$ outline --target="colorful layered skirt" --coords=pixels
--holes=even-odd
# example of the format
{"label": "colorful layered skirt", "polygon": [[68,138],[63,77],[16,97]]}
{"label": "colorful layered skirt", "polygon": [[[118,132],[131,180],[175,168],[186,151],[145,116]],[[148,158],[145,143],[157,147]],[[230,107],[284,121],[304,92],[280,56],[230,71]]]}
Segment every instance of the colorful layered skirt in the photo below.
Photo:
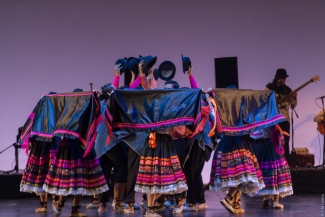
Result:
{"label": "colorful layered skirt", "polygon": [[250,195],[251,196],[260,195],[269,196],[270,198],[274,195],[279,195],[280,197],[284,197],[293,194],[292,181],[290,172],[288,164],[286,160],[283,156],[279,154],[275,151],[273,143],[270,139],[260,139],[253,141],[251,145],[259,163],[265,185],[265,187],[254,194]]}
{"label": "colorful layered skirt", "polygon": [[222,137],[214,154],[211,169],[210,181],[209,186],[210,190],[219,191],[228,191],[232,187],[238,187],[241,192],[248,193],[253,193],[265,187],[260,169],[256,158],[251,148],[249,136],[243,135],[245,136],[224,136]]}
{"label": "colorful layered skirt", "polygon": [[64,139],[60,141],[55,155],[51,161],[44,185],[43,186],[44,191],[51,194],[67,196],[68,195],[92,195],[104,192],[108,190],[108,186],[107,184],[98,160],[93,150],[91,150],[87,156],[83,158],[84,151],[81,147],[81,143],[77,140],[64,138]]}
{"label": "colorful layered skirt", "polygon": [[20,185],[20,191],[25,192],[40,194],[44,194],[43,186],[45,182],[49,169],[51,163],[51,159],[54,157],[57,150],[55,142],[46,142],[34,140],[33,139],[27,162],[25,169],[22,175],[22,179]]}
{"label": "colorful layered skirt", "polygon": [[148,140],[145,144],[145,151],[143,156],[140,156],[140,161],[138,173],[135,187],[135,191],[144,193],[159,194],[171,194],[180,193],[187,190],[187,186],[185,176],[183,172],[174,146],[171,137],[167,134],[156,134],[156,147],[154,148],[149,147]]}

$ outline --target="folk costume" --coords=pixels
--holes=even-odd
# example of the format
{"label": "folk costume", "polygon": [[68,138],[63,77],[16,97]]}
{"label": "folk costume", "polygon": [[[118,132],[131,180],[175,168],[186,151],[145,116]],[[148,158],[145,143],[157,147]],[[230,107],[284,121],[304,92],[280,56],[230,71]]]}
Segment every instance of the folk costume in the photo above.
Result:
{"label": "folk costume", "polygon": [[216,125],[217,132],[222,136],[214,155],[211,170],[211,174],[209,186],[210,190],[219,191],[228,191],[228,195],[224,199],[219,202],[231,213],[238,213],[245,211],[240,208],[240,204],[239,200],[241,192],[248,193],[253,193],[265,187],[257,159],[251,147],[249,133],[261,129],[274,125],[285,120],[284,116],[280,113],[276,103],[273,91],[237,90],[239,89],[213,89],[210,93],[212,99],[216,105],[215,114],[217,126]]}
{"label": "folk costume", "polygon": [[[46,192],[55,195],[64,196],[72,194],[80,198],[81,195],[91,195],[107,191],[108,187],[97,158],[93,149],[94,142],[96,137],[96,128],[101,119],[100,112],[100,106],[97,97],[91,92],[80,92],[76,93],[68,93],[48,95],[43,96],[36,108],[25,124],[24,130],[19,140],[19,144],[25,146],[31,141],[36,140],[41,142],[45,145],[50,145],[53,154],[50,158],[49,167],[45,177],[41,169],[37,172],[35,168],[43,166],[49,162],[43,159],[48,159],[48,151],[38,154],[40,161],[28,161],[21,183],[21,190],[30,192],[34,185],[38,191],[42,187],[44,192],[37,192],[40,193]],[[61,209],[64,205],[64,201],[60,199],[53,207],[56,214],[61,214]],[[79,205],[72,206],[72,215],[85,215],[79,211]],[[34,177],[42,177],[40,181],[35,181]]]}
{"label": "folk costume", "polygon": [[253,138],[258,137],[252,141],[251,146],[257,158],[262,174],[265,187],[254,194],[250,194],[250,196],[254,196],[259,195],[263,196],[263,207],[269,207],[269,199],[275,199],[274,207],[279,208],[283,208],[283,205],[279,203],[279,197],[284,198],[282,197],[288,196],[293,194],[292,181],[289,167],[287,162],[284,156],[284,139],[283,132],[278,126],[274,127],[267,128],[258,132],[250,134]]}

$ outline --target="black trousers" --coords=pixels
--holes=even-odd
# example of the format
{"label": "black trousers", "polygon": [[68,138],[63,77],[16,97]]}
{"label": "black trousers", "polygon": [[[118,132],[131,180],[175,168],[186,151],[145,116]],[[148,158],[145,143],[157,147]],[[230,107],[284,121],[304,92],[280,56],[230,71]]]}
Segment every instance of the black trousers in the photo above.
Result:
{"label": "black trousers", "polygon": [[138,172],[140,160],[140,156],[131,148],[129,148],[128,155],[128,169],[126,187],[126,203],[135,203],[135,194],[134,187],[135,189],[136,180]]}
{"label": "black trousers", "polygon": [[[107,183],[110,187],[111,190],[113,191],[114,186],[110,185],[109,184],[111,180],[112,167],[113,169],[114,167],[114,182],[117,183],[125,183],[127,180],[127,153],[126,155],[125,150],[123,147],[122,143],[119,143],[112,148],[99,158],[99,161],[104,175]],[[109,191],[107,191],[100,194],[99,195],[99,200],[102,204],[109,201]]]}
{"label": "black trousers", "polygon": [[205,197],[204,194],[204,190],[202,177],[202,173],[205,162],[204,157],[204,152],[200,146],[198,144],[196,140],[193,145],[189,155],[189,159],[186,162],[183,170],[186,177],[186,179],[188,186],[187,197],[186,202],[189,203],[193,204],[200,203],[206,203]]}
{"label": "black trousers", "polygon": [[[289,144],[290,136],[284,136],[285,142],[284,147],[285,153],[285,157],[289,165],[292,165],[290,152],[289,149]],[[290,122],[286,121],[279,123],[279,125],[281,128],[281,129],[285,131],[289,134],[291,133],[290,130]]]}

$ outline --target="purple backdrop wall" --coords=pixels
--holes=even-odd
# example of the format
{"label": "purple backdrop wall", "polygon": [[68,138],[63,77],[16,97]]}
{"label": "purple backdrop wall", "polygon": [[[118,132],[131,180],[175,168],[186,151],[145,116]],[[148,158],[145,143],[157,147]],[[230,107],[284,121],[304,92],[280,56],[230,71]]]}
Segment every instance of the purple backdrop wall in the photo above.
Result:
{"label": "purple backdrop wall", "polygon": [[[286,68],[290,76],[286,82],[294,89],[318,73],[322,80],[316,84],[311,84],[297,94],[299,102],[297,109],[299,119],[295,118],[295,147],[308,147],[311,152],[315,153],[317,165],[321,156],[322,137],[318,137],[315,124],[312,119],[320,110],[315,103],[315,97],[325,95],[324,81],[325,77],[325,23],[325,1],[320,0],[308,1],[303,0],[267,1],[248,0],[244,1],[170,1],[166,0],[146,1],[36,1],[0,1],[0,68],[1,124],[0,151],[15,142],[18,128],[23,125],[28,116],[41,96],[51,91],[62,92],[69,92],[78,87],[86,90],[90,90],[89,83],[93,82],[93,88],[98,88],[104,84],[112,81],[114,64],[117,59],[125,56],[154,55],[158,56],[157,66],[164,60],[173,61],[177,68],[176,80],[183,86],[189,86],[188,78],[181,71],[181,53],[191,58],[195,76],[200,87],[207,89],[215,85],[214,66],[214,57],[238,56],[239,84],[242,89],[264,89],[265,85],[272,80],[277,68],[281,67]],[[0,155],[0,170],[11,170],[15,150],[11,148]],[[24,169],[27,157],[22,151],[19,155],[19,168]],[[204,170],[205,183],[209,177],[209,161]]]}

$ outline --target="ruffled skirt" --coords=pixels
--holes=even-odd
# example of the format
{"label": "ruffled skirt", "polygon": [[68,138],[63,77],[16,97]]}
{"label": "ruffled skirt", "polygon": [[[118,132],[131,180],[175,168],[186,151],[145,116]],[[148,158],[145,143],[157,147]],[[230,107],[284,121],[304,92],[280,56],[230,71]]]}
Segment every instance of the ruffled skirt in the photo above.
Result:
{"label": "ruffled skirt", "polygon": [[145,144],[146,148],[144,156],[140,156],[140,161],[138,173],[135,187],[135,191],[144,193],[159,194],[171,194],[180,193],[187,190],[187,186],[185,176],[182,170],[176,151],[169,134],[156,134],[156,142],[157,146],[154,148],[149,147],[148,143]]}
{"label": "ruffled skirt", "polygon": [[273,144],[270,139],[259,139],[254,141],[251,145],[259,163],[265,185],[266,186],[255,194],[249,196],[262,195],[267,195],[271,197],[274,195],[279,195],[280,197],[284,197],[293,194],[292,181],[289,167],[284,157],[275,152]]}
{"label": "ruffled skirt", "polygon": [[22,175],[22,179],[20,185],[20,191],[25,192],[40,194],[44,194],[43,186],[45,182],[48,173],[51,160],[55,155],[57,149],[55,143],[49,142],[37,141],[33,141],[27,162],[26,167]]}
{"label": "ruffled skirt", "polygon": [[238,187],[241,192],[248,193],[253,193],[265,187],[260,169],[256,158],[251,148],[249,136],[223,136],[220,141],[214,155],[211,170],[210,181],[209,186],[210,190],[219,191],[228,191],[232,187]]}
{"label": "ruffled skirt", "polygon": [[81,148],[81,144],[79,141],[71,139],[65,139],[61,141],[57,151],[51,162],[45,182],[43,186],[43,190],[51,194],[67,196],[65,195],[92,195],[104,192],[108,190],[108,186],[107,184],[98,160],[93,150],[85,157],[83,157],[85,151]]}

